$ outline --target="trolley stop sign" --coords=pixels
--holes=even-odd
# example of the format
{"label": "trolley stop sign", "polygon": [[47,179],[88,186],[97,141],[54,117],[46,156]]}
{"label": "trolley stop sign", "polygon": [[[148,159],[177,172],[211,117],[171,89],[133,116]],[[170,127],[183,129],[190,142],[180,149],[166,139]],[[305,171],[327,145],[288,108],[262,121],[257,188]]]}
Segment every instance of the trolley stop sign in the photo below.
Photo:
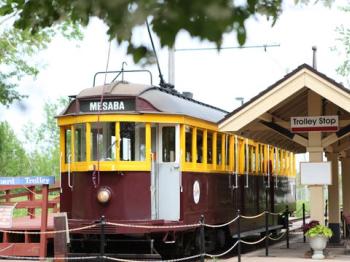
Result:
{"label": "trolley stop sign", "polygon": [[[13,185],[41,185],[45,184],[46,185],[50,185],[55,183],[55,177],[53,176],[31,176],[29,177],[0,177],[0,186]],[[1,191],[1,187],[0,189]]]}
{"label": "trolley stop sign", "polygon": [[334,116],[315,116],[295,117],[291,117],[291,131],[294,132],[304,132],[315,131],[334,132],[338,130],[339,125],[338,116],[336,115]]}

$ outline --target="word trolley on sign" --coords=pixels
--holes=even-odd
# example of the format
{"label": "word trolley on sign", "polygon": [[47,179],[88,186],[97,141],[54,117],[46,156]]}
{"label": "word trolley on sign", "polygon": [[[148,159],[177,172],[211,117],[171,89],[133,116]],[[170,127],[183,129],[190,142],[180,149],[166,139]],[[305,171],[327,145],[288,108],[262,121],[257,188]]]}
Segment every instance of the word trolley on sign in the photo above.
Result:
{"label": "word trolley on sign", "polygon": [[333,132],[338,131],[339,125],[338,116],[336,115],[334,116],[313,116],[295,117],[291,117],[291,131],[294,132],[303,132],[316,131]]}

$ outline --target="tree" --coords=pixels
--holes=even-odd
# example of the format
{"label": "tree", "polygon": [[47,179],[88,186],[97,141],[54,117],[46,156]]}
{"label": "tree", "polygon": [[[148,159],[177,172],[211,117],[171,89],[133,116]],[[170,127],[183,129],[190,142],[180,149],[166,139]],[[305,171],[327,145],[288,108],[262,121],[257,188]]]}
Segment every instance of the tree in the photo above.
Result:
{"label": "tree", "polygon": [[12,1],[0,1],[0,15],[3,19],[0,23],[0,97],[0,104],[7,106],[16,100],[20,100],[26,96],[18,93],[16,90],[18,83],[24,76],[31,76],[35,77],[38,73],[40,67],[33,62],[31,58],[40,51],[46,48],[56,34],[59,33],[68,39],[81,39],[82,37],[79,25],[73,23],[67,20],[51,28],[46,28],[36,32],[31,31],[29,28],[15,28],[12,25],[17,15],[17,11],[11,12],[9,13],[6,9],[6,5],[10,5]]}
{"label": "tree", "polygon": [[1,176],[24,176],[28,175],[29,165],[30,167],[29,161],[26,156],[26,154],[21,142],[17,138],[13,131],[7,122],[0,122],[0,164]]}
{"label": "tree", "polygon": [[26,140],[28,159],[29,157],[32,167],[32,175],[43,176],[52,176],[50,175],[58,176],[59,172],[60,151],[59,150],[59,129],[56,122],[55,116],[68,104],[67,100],[62,98],[54,103],[46,102],[44,106],[44,121],[37,126],[30,122],[25,126],[24,131]]}
{"label": "tree", "polygon": [[128,53],[133,55],[135,61],[138,62],[149,54],[146,46],[138,43],[132,37],[132,32],[135,27],[145,24],[146,20],[150,20],[154,31],[159,38],[162,46],[173,46],[176,36],[181,30],[185,30],[192,36],[215,43],[219,48],[225,33],[236,31],[238,42],[243,45],[246,39],[245,21],[250,17],[259,14],[267,17],[274,23],[281,12],[282,0],[259,0],[237,1],[242,3],[238,4],[232,0],[137,0],[73,0],[69,1],[63,0],[40,1],[34,0],[4,0],[0,8],[0,14],[5,15],[17,14],[14,24],[16,28],[27,30],[35,34],[46,28],[51,27],[62,21],[71,21],[78,24],[87,25],[91,17],[99,17],[108,27],[108,33],[111,39],[116,38],[119,44],[125,42],[128,46]]}

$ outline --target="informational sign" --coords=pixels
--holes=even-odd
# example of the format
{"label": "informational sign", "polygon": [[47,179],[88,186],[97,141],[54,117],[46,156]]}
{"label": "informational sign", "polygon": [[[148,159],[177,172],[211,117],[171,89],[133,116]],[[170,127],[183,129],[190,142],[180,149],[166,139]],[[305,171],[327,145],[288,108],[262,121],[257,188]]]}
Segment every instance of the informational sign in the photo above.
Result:
{"label": "informational sign", "polygon": [[100,100],[88,101],[80,101],[80,111],[83,112],[106,112],[127,111],[134,111],[135,109],[135,99],[115,99],[113,100],[105,100],[101,102]]}
{"label": "informational sign", "polygon": [[0,205],[0,228],[5,229],[11,228],[12,226],[13,211],[15,207],[16,206],[12,206]]}
{"label": "informational sign", "polygon": [[0,186],[3,185],[40,185],[44,184],[46,185],[50,185],[55,183],[55,177],[53,176],[32,176],[30,177],[0,177]]}
{"label": "informational sign", "polygon": [[338,116],[336,115],[334,116],[315,116],[295,117],[291,117],[291,131],[294,132],[299,132],[320,131],[324,131],[328,132],[337,131],[339,127],[338,120]]}
{"label": "informational sign", "polygon": [[301,162],[300,164],[301,184],[304,185],[330,185],[332,184],[331,175],[331,162]]}

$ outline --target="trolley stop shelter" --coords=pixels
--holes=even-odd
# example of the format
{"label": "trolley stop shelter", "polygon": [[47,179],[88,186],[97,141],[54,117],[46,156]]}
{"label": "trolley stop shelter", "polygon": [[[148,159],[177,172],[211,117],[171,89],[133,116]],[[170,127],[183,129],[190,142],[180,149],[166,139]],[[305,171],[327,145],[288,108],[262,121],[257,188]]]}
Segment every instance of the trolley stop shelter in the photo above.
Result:
{"label": "trolley stop shelter", "polygon": [[[350,214],[350,90],[308,65],[303,64],[232,112],[219,122],[220,131],[232,132],[261,142],[281,147],[296,153],[309,153],[309,162],[322,163],[324,154],[329,163],[331,181],[328,187],[329,219],[329,226],[333,229],[334,235],[331,241],[340,242],[340,196],[338,163],[341,162],[342,185],[342,201],[344,214]],[[314,174],[316,184],[310,183],[309,187],[310,195],[310,218],[324,223],[324,214],[325,210],[323,185],[316,182],[318,174]]]}

